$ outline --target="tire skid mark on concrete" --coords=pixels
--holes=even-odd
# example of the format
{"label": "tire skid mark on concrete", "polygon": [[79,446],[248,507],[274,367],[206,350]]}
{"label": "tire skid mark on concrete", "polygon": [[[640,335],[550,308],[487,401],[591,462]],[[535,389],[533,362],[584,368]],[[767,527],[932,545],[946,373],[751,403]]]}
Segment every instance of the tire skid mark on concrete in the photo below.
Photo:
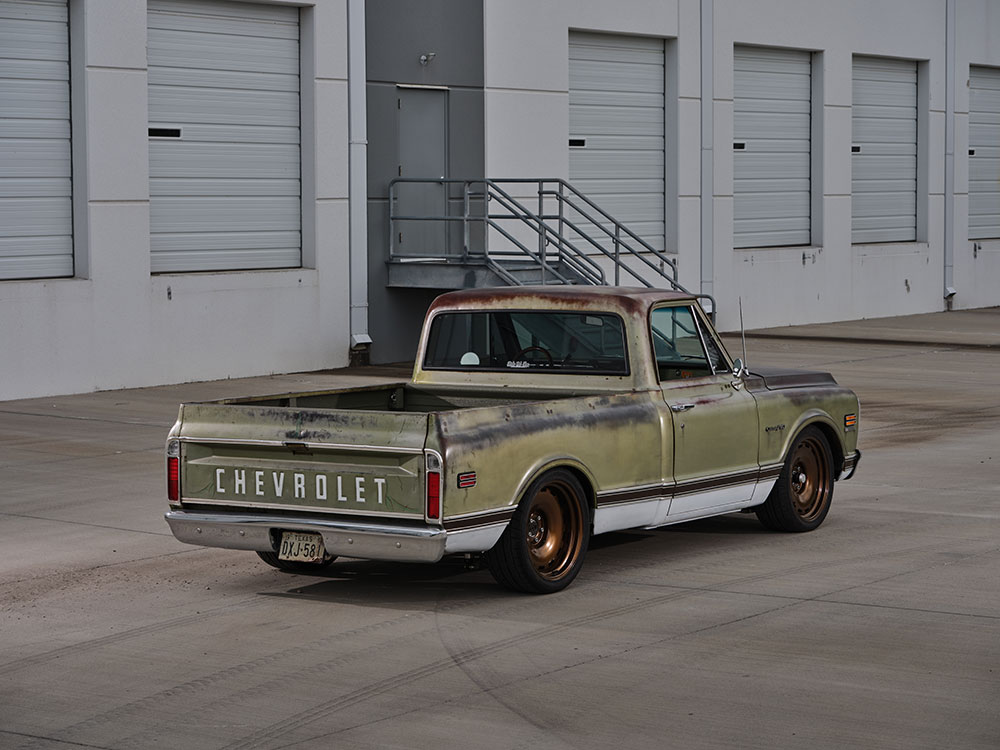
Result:
{"label": "tire skid mark on concrete", "polygon": [[[581,616],[482,646],[449,653],[448,657],[373,683],[354,691],[350,695],[338,697],[319,704],[252,733],[245,738],[224,746],[224,750],[254,750],[294,729],[299,728],[408,684],[456,667],[462,668],[466,665],[509,648],[620,616],[659,606],[683,598],[709,593],[735,594],[722,588],[704,588],[674,591],[634,603]],[[829,566],[829,560],[792,568],[733,579],[719,586],[733,586],[787,575],[793,572]],[[697,629],[683,635],[695,634],[814,600],[819,597],[791,601],[766,611]],[[890,553],[859,556],[857,560],[899,555],[948,545],[934,544],[914,547]],[[581,586],[581,593],[590,596],[589,586]],[[562,594],[577,593],[577,589]]]}
{"label": "tire skid mark on concrete", "polygon": [[[315,661],[308,667],[291,668],[268,676],[264,681],[259,681],[232,694],[200,702],[197,711],[185,710],[186,722],[191,723],[196,717],[205,715],[218,716],[217,706],[228,704],[241,704],[245,698],[251,698],[269,690],[280,690],[290,676],[321,675],[356,661],[384,653],[386,640],[367,647],[320,662]],[[432,610],[412,611],[398,617],[346,631],[338,632],[306,644],[287,649],[277,654],[239,665],[243,667],[259,661],[266,665],[284,662],[304,652],[314,657],[316,651],[330,645],[340,645],[348,638],[365,636],[402,625],[419,622],[436,616],[438,612],[448,612],[484,603],[481,597],[450,601]],[[111,720],[117,719],[146,703],[162,709],[162,701],[176,692],[175,687],[127,705],[110,710]],[[529,601],[519,597],[504,599],[505,605],[478,616],[499,617],[529,608]],[[208,682],[213,685],[227,679],[224,674],[234,668],[228,668],[188,683],[192,688],[185,692],[192,693],[205,686],[196,683]],[[143,740],[162,736],[159,725],[149,728],[140,734],[126,738],[130,745],[141,748],[145,746]],[[409,634],[410,639],[431,633],[436,627],[427,627]],[[390,644],[398,642],[398,634],[386,639]],[[93,718],[77,725],[81,727],[92,722]],[[75,731],[76,726],[64,731]]]}
{"label": "tire skid mark on concrete", "polygon": [[[570,742],[552,734],[556,730],[539,719],[537,710],[533,711],[523,709],[513,701],[499,694],[500,689],[512,683],[526,679],[533,679],[543,675],[550,670],[544,670],[512,680],[505,677],[482,660],[468,661],[461,659],[462,655],[473,650],[470,639],[464,636],[468,629],[442,626],[435,616],[438,639],[456,667],[479,689],[479,694],[486,696],[518,718],[525,724],[542,732],[546,747],[554,747],[553,742],[557,741],[570,750],[577,748],[579,743]],[[325,738],[328,734],[321,737],[312,737],[309,741]],[[567,668],[564,663],[560,668]],[[361,725],[349,728],[354,729]]]}
{"label": "tire skid mark on concrete", "polygon": [[[578,617],[563,623],[544,627],[481,647],[449,651],[449,657],[382,680],[344,697],[337,698],[281,720],[252,734],[249,738],[225,746],[227,750],[258,747],[296,727],[305,725],[378,696],[399,686],[458,667],[468,674],[467,665],[505,649],[579,627],[654,607],[677,599],[709,593],[736,593],[723,588],[746,584],[829,566],[828,559],[814,563],[740,577],[711,587],[679,587],[658,597]],[[435,625],[413,633],[410,638],[439,631],[438,615],[483,603],[480,598],[451,601],[424,612],[411,612],[399,617],[332,635],[264,657],[230,667],[115,708],[61,730],[59,734],[70,736],[97,727],[115,723],[153,708],[162,710],[164,701],[180,694],[189,696],[227,682],[231,677],[255,674],[258,670],[305,652],[313,653],[333,643],[340,644],[347,638],[363,636],[400,625],[434,617]],[[306,668],[294,668],[268,678],[236,693],[200,703],[198,711],[185,713],[188,724],[201,715],[217,715],[216,707],[241,701],[268,689],[280,690],[291,672],[298,676],[326,673],[383,651],[386,643],[380,642],[369,647],[314,664]],[[949,546],[944,542],[852,557],[837,562],[850,564],[880,558],[895,557]],[[507,605],[473,616],[503,617],[533,607],[534,597],[506,600]],[[128,740],[133,747],[142,747],[144,740],[160,736],[158,725]],[[562,592],[561,597],[590,597],[589,586]],[[663,563],[658,561],[630,565],[625,571],[653,567]],[[719,554],[713,547],[699,556],[713,557]],[[777,609],[802,602],[797,599]],[[609,579],[598,579],[602,585]],[[136,634],[145,635],[153,629]]]}
{"label": "tire skid mark on concrete", "polygon": [[[747,584],[830,566],[832,562],[825,560],[736,578],[707,587],[678,587],[667,593],[641,601],[585,615],[479,647],[449,651],[449,656],[373,683],[351,693],[314,706],[254,732],[247,737],[225,746],[226,750],[258,748],[293,728],[305,726],[399,687],[457,667],[464,670],[466,665],[509,648],[577,628],[665,604],[678,599],[709,593],[735,593],[724,588]],[[439,629],[438,615],[483,603],[481,597],[453,601],[424,611],[409,612],[396,618],[338,633],[215,672],[111,709],[54,733],[66,738],[97,727],[115,723],[153,708],[162,710],[164,701],[174,696],[197,694],[237,676],[254,675],[259,670],[302,653],[312,653],[332,643],[342,644],[345,638],[364,636],[433,617],[436,623],[410,636],[427,635]],[[0,666],[0,674],[30,667],[85,650],[96,649],[200,621],[206,617],[228,614],[235,607],[247,607],[263,603],[264,597],[256,596],[216,608],[65,647]],[[212,714],[214,707],[271,689],[279,690],[291,671],[298,676],[324,673],[384,650],[385,642],[271,677],[237,693],[200,704],[198,711],[185,713],[188,724],[198,715]],[[946,542],[867,554],[839,560],[835,564],[848,564],[901,556],[951,546]],[[470,616],[501,617],[534,607],[535,597],[504,599],[505,605],[480,614],[471,611]],[[618,568],[616,572],[629,572],[663,565],[663,560],[658,558]],[[583,585],[561,593],[559,597],[591,597],[590,586]],[[160,736],[155,727],[127,740],[137,748],[143,744],[130,741]],[[717,557],[721,552],[713,547],[695,555],[699,557]],[[818,596],[807,600],[797,599],[776,609],[822,598]],[[597,578],[595,584],[622,583],[609,578]],[[21,749],[28,750],[39,746],[32,742]]]}
{"label": "tire skid mark on concrete", "polygon": [[[162,710],[165,701],[176,696],[190,696],[228,682],[233,678],[252,674],[275,663],[287,660],[303,652],[311,652],[350,637],[365,635],[387,629],[414,618],[413,612],[399,617],[334,634],[219,670],[157,692],[119,706],[57,731],[58,735],[74,735],[109,724],[114,725],[126,718],[149,709]],[[163,737],[156,727],[141,733],[123,738],[119,742],[145,748],[143,740]],[[203,704],[197,712],[185,711],[185,723],[192,723],[193,717],[204,712],[212,704]],[[23,745],[19,750],[34,750],[36,744]],[[380,644],[365,651],[376,651],[384,647]],[[67,739],[58,739],[63,742],[72,742]],[[296,674],[302,674],[303,670],[296,670]],[[218,699],[216,703],[229,699]],[[241,692],[250,693],[250,689]]]}

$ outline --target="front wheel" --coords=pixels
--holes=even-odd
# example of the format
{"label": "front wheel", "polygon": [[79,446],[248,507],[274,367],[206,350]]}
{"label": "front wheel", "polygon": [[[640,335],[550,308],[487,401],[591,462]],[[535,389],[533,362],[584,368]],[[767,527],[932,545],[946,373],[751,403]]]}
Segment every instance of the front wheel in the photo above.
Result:
{"label": "front wheel", "polygon": [[256,551],[262,561],[273,567],[287,572],[302,573],[316,573],[320,572],[336,560],[336,555],[326,554],[321,562],[307,562],[283,560],[279,558],[277,553],[268,551]]}
{"label": "front wheel", "polygon": [[756,508],[756,515],[765,527],[775,530],[789,532],[802,532],[814,530],[823,522],[831,506],[834,482],[832,453],[826,438],[818,427],[808,426],[799,433],[792,442],[784,465],[776,483],[764,504]]}
{"label": "front wheel", "polygon": [[487,566],[497,582],[510,589],[528,593],[552,593],[565,589],[579,573],[589,544],[590,516],[585,493],[578,479],[568,470],[556,469],[546,473],[530,486],[499,541],[485,556]]}

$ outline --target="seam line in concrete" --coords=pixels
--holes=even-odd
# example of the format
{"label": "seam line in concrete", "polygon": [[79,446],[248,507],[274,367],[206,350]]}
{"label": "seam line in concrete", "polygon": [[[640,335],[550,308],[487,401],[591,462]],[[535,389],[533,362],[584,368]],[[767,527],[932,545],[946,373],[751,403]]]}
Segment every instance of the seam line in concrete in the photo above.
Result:
{"label": "seam line in concrete", "polygon": [[165,423],[153,422],[143,422],[119,420],[105,418],[70,415],[20,411],[0,409],[0,414],[9,414],[21,416],[55,418],[68,419],[82,421],[89,421],[136,426],[164,428],[169,430],[169,426],[164,427]]}
{"label": "seam line in concrete", "polygon": [[796,334],[748,332],[744,335],[749,338],[776,340],[780,339],[822,342],[834,342],[860,344],[895,345],[922,347],[930,347],[946,349],[994,350],[1000,348],[1000,345],[991,343],[978,344],[936,341],[922,341],[888,338],[868,338],[856,336],[849,336]]}
{"label": "seam line in concrete", "polygon": [[36,516],[24,514],[5,512],[0,512],[0,516],[5,516],[15,518],[21,518],[45,521],[69,525],[90,527],[134,533],[152,535],[171,538],[172,534],[165,532],[158,532],[135,529],[131,529],[100,524],[91,523]]}

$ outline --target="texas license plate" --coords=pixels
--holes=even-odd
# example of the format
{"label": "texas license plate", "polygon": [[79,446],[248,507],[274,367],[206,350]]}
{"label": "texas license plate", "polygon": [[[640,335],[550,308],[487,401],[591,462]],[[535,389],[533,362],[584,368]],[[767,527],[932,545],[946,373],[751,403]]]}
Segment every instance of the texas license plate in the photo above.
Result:
{"label": "texas license plate", "polygon": [[278,557],[282,560],[305,562],[321,562],[324,558],[325,552],[323,539],[320,534],[285,531],[282,534]]}

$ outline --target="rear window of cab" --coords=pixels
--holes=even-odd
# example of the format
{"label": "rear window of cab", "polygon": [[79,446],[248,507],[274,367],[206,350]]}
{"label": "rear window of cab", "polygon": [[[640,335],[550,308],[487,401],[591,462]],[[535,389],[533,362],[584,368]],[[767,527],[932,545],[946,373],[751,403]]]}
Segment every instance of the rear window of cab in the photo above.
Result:
{"label": "rear window of cab", "polygon": [[483,371],[525,371],[568,374],[625,375],[629,372],[624,322],[617,314],[608,313],[516,310],[510,311],[442,312],[432,319],[423,367],[430,370]]}

